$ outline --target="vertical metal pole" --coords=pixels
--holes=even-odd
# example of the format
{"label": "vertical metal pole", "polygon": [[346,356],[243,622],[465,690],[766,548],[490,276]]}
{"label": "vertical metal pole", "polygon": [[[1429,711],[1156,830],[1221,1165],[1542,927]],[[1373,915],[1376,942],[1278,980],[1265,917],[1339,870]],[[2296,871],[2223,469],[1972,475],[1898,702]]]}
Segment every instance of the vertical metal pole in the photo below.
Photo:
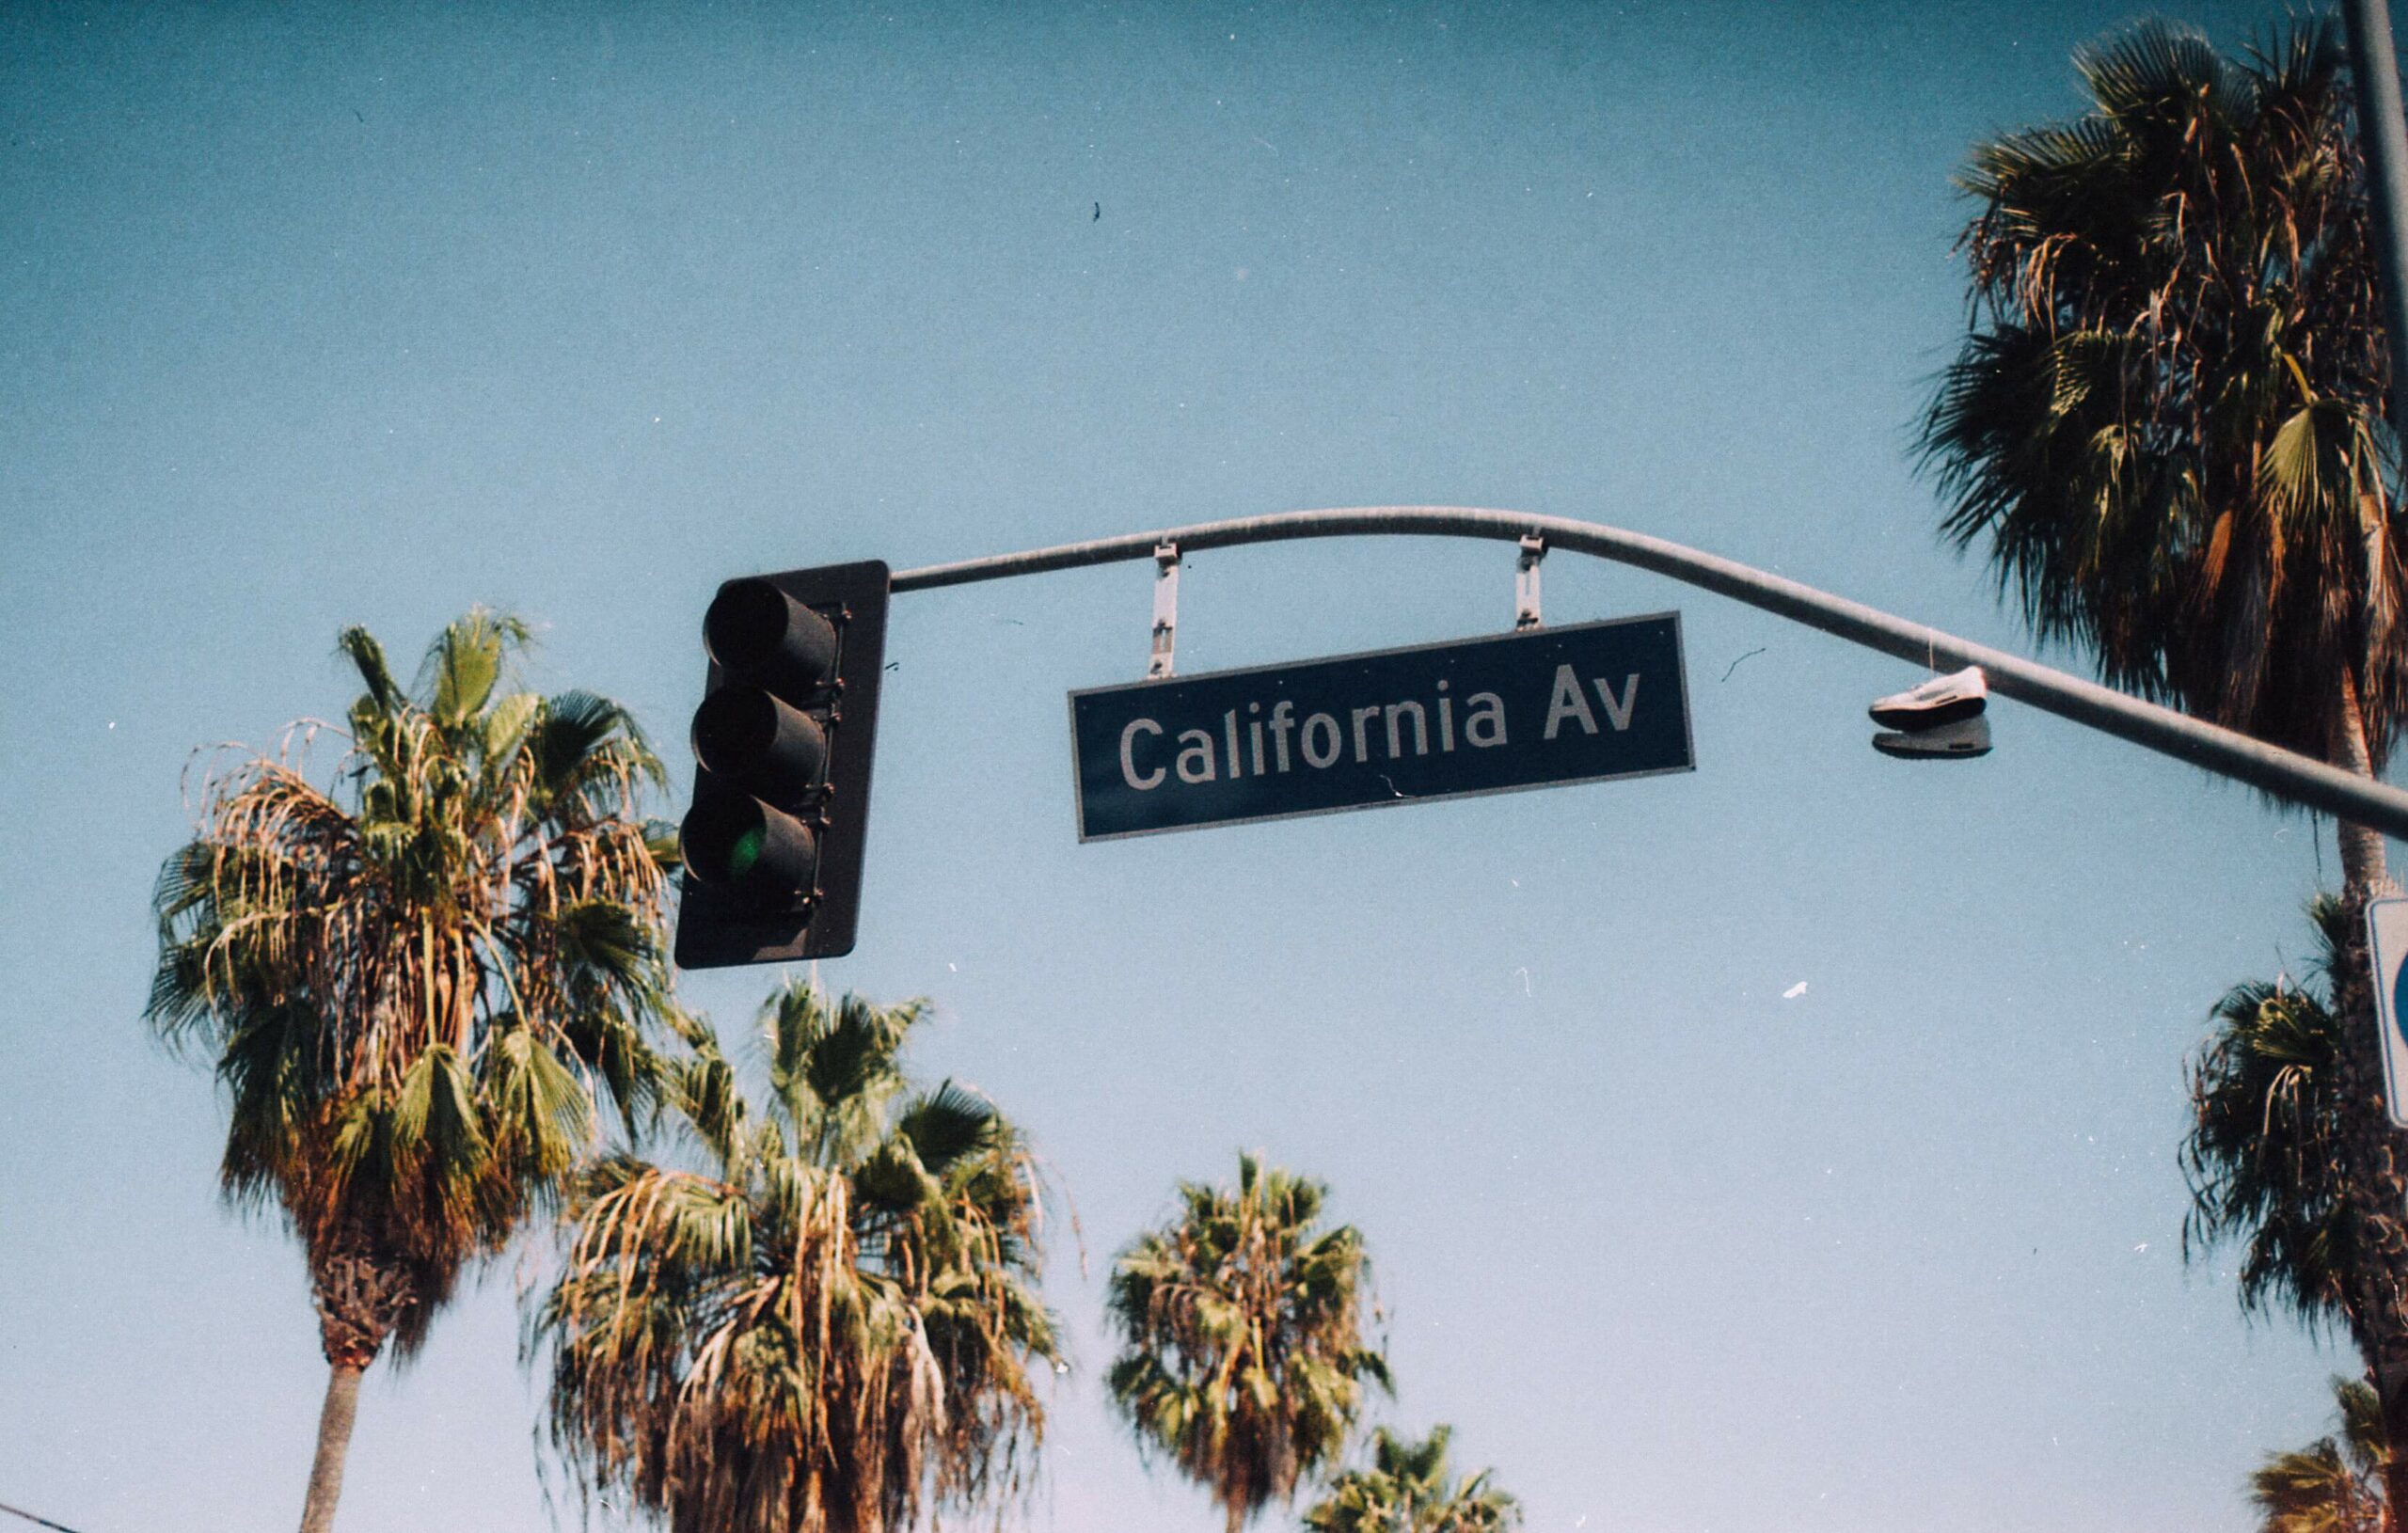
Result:
{"label": "vertical metal pole", "polygon": [[2408,128],[2403,128],[2402,103],[2387,0],[2342,0],[2356,96],[2359,131],[2368,171],[2374,239],[2384,279],[2385,326],[2392,359],[2389,416],[2397,436],[2408,444],[2408,287],[2402,287],[2408,269]]}

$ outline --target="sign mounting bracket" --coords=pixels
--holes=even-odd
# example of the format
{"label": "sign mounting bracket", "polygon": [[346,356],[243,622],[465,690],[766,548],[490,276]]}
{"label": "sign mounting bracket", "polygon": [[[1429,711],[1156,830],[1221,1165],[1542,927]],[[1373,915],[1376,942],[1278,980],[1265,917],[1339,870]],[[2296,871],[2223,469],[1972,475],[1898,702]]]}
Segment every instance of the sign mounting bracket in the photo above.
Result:
{"label": "sign mounting bracket", "polygon": [[1533,531],[1521,536],[1515,573],[1515,631],[1525,631],[1542,626],[1540,565],[1545,555],[1547,545],[1540,533]]}
{"label": "sign mounting bracket", "polygon": [[1154,587],[1150,656],[1146,673],[1147,679],[1165,679],[1174,674],[1174,649],[1180,556],[1176,543],[1165,541],[1157,545],[1153,552],[1158,571]]}

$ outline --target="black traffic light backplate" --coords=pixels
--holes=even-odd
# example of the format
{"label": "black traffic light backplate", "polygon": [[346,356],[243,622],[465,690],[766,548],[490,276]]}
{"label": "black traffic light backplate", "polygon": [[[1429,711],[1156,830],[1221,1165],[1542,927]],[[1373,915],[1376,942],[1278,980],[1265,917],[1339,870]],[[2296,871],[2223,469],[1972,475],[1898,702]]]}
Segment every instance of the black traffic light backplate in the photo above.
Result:
{"label": "black traffic light backplate", "polygon": [[[828,727],[827,790],[811,812],[819,843],[812,893],[784,909],[760,911],[683,872],[674,958],[681,968],[699,969],[841,956],[854,946],[889,593],[889,568],[883,561],[869,561],[759,577],[828,619],[837,627],[836,690]],[[705,696],[725,680],[716,662],[709,667]]]}

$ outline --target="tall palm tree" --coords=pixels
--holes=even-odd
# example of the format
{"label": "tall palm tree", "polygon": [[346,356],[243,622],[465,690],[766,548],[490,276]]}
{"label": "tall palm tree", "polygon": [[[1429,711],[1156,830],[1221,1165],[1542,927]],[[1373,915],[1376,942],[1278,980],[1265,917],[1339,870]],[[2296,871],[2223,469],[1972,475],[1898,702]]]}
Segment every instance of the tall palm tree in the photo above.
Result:
{"label": "tall palm tree", "polygon": [[2241,1244],[2241,1300],[2250,1310],[2285,1309],[2312,1326],[2351,1326],[2353,1275],[2379,1257],[2364,1245],[2380,1231],[2355,1217],[2346,1150],[2350,1130],[2343,1084],[2351,1032],[2333,1003],[2337,973],[2356,933],[2346,902],[2329,895],[2317,898],[2307,909],[2320,946],[2305,987],[2287,977],[2244,983],[2229,989],[2211,1011],[2212,1030],[2192,1065],[2188,1084],[2194,1114],[2180,1155],[2194,1198],[2185,1227],[2186,1245],[2194,1252],[2226,1239]]}
{"label": "tall palm tree", "polygon": [[1452,1428],[1441,1423],[1421,1442],[1396,1437],[1384,1428],[1373,1432],[1371,1467],[1337,1476],[1326,1494],[1304,1515],[1304,1525],[1314,1533],[1505,1533],[1522,1524],[1517,1501],[1509,1494],[1489,1485],[1490,1470],[1457,1484],[1446,1462]]}
{"label": "tall palm tree", "polygon": [[1362,1336],[1370,1271],[1361,1237],[1352,1225],[1321,1230],[1326,1187],[1243,1154],[1234,1190],[1182,1181],[1180,1214],[1165,1226],[1144,1234],[1117,1258],[1107,1307],[1123,1345],[1107,1376],[1108,1392],[1136,1431],[1141,1447],[1162,1452],[1221,1503],[1231,1533],[1270,1501],[1291,1499],[1298,1482],[1339,1458],[1355,1423],[1366,1383],[1391,1387],[1385,1357]]}
{"label": "tall palm tree", "polygon": [[2333,1380],[2340,1430],[2296,1451],[2271,1454],[2250,1478],[2250,1499],[2260,1513],[2260,1533],[2382,1533],[2386,1525],[2386,1499],[2382,1479],[2388,1459],[2377,1393],[2362,1380]]}
{"label": "tall palm tree", "polygon": [[[2380,413],[2389,367],[2343,50],[2331,24],[2311,20],[2242,59],[2226,58],[2194,31],[2146,23],[2075,55],[2092,109],[2078,120],[2010,134],[1976,147],[1960,182],[1983,206],[1964,236],[1972,274],[1972,326],[1924,419],[1923,447],[1949,502],[1943,529],[1963,547],[1979,542],[2039,636],[2087,647],[2105,679],[2365,775],[2380,772],[2408,711],[2408,632],[2397,443]],[[2337,826],[2345,912],[2330,1004],[2356,1022],[2333,1065],[2335,1190],[2358,1235],[2349,1271],[2297,1273],[2302,1292],[2327,1283],[2377,1382],[2393,1447],[2408,1450],[2408,1224],[2400,1138],[2386,1125],[2357,909],[2385,880],[2382,837],[2365,827]],[[2408,1478],[2408,1451],[2398,1451],[2393,1474]]]}
{"label": "tall palm tree", "polygon": [[569,1208],[566,1268],[530,1318],[530,1351],[549,1353],[549,1440],[594,1493],[632,1506],[677,1533],[873,1533],[910,1526],[922,1513],[1006,1500],[1024,1487],[1044,1421],[1031,1374],[1063,1354],[1055,1321],[1038,1300],[1040,1201],[1033,1161],[1019,1131],[983,1097],[952,1083],[915,1091],[898,1058],[925,1004],[879,1006],[795,982],[770,998],[762,1018],[769,1097],[752,1105],[707,1029],[684,1023],[690,1052],[673,1072],[669,1101],[698,1156],[699,1170],[619,1154],[581,1174]]}
{"label": "tall palm tree", "polygon": [[[2228,1238],[2242,1244],[2241,1294],[2244,1307],[2286,1309],[2312,1326],[2342,1327],[2369,1360],[2382,1351],[2358,1298],[2368,1270],[2380,1270],[2399,1226],[2363,1218],[2351,1159],[2354,1132],[2346,1090],[2348,1061],[2362,1034],[2334,1004],[2351,943],[2359,940],[2356,916],[2347,901],[2327,895],[2308,907],[2320,947],[2305,987],[2287,977],[2235,986],[2211,1013],[2214,1028],[2190,1070],[2194,1122],[2180,1154],[2194,1199],[2185,1228],[2186,1248],[2194,1250]],[[2389,1476],[2399,1458],[2376,1388],[2362,1383],[2337,1385],[2351,1446],[2348,1464],[2330,1451],[2315,1473],[2302,1455],[2279,1456],[2254,1481],[2271,1533],[2321,1533],[2305,1507],[2354,1507],[2368,1529],[2381,1525],[2384,1505],[2408,1505],[2399,1493],[2374,1496],[2371,1510],[2341,1494],[2342,1477]],[[2332,1522],[2336,1533],[2361,1524]]]}
{"label": "tall palm tree", "polygon": [[[1962,547],[1986,539],[1993,566],[2041,638],[2082,643],[2109,681],[2362,773],[2379,771],[2408,708],[2408,627],[2397,621],[2408,593],[2383,393],[2388,365],[2343,52],[2329,24],[2306,23],[2245,62],[2225,58],[2195,32],[2149,22],[2075,55],[2094,108],[2080,120],[2012,134],[1976,147],[1959,183],[1984,205],[1967,231],[1974,324],[1924,420],[1924,449],[1950,503],[1943,528]],[[2382,877],[2381,837],[2345,827],[2342,863],[2352,888]]]}
{"label": "tall palm tree", "polygon": [[302,1243],[330,1372],[301,1526],[315,1533],[331,1525],[362,1373],[387,1345],[412,1353],[467,1266],[497,1253],[588,1147],[599,1098],[634,1114],[650,1088],[649,1031],[664,1004],[662,841],[637,814],[639,793],[661,769],[623,709],[584,692],[548,698],[503,688],[510,656],[527,638],[519,624],[480,611],[452,623],[434,643],[414,690],[398,686],[375,640],[354,627],[340,641],[367,688],[349,711],[350,750],[324,786],[309,778],[302,751],[244,759],[207,777],[196,836],[165,861],[155,897],[162,944],[146,1018],[163,1035],[211,1063],[232,1101],[220,1182],[238,1205],[275,1209]]}

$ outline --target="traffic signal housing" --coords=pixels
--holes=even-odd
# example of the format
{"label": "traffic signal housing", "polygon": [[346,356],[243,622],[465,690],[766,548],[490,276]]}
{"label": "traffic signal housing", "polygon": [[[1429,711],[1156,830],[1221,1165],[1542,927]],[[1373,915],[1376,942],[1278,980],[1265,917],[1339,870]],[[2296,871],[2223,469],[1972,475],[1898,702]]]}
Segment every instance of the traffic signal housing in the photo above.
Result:
{"label": "traffic signal housing", "polygon": [[705,640],[710,662],[705,697],[692,720],[691,742],[697,760],[694,798],[680,832],[684,868],[675,950],[678,966],[698,969],[843,955],[854,945],[889,587],[889,567],[874,561],[730,580],[721,587],[705,616]]}

